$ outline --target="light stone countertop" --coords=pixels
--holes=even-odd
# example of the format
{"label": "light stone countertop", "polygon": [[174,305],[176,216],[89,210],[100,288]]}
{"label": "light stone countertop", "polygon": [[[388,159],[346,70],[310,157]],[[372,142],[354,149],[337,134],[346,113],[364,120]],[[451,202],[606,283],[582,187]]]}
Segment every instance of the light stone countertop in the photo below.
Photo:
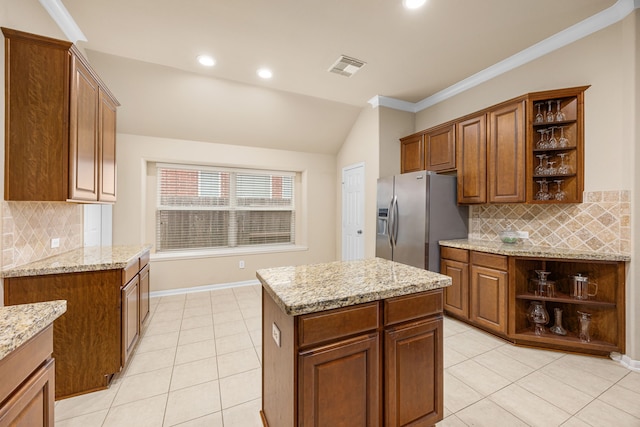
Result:
{"label": "light stone countertop", "polygon": [[0,307],[0,360],[29,340],[45,328],[60,316],[66,312],[67,304],[64,300],[53,301]]}
{"label": "light stone countertop", "polygon": [[85,247],[77,249],[2,271],[2,278],[34,276],[67,273],[108,270],[125,268],[130,262],[139,257],[145,252],[150,250],[151,245],[132,245],[130,246],[115,246]]}
{"label": "light stone countertop", "polygon": [[299,315],[317,312],[405,295],[442,288],[451,285],[451,278],[444,275],[379,258],[352,261],[342,261],[320,264],[272,268],[258,270],[256,275],[266,291],[283,311],[288,315]]}
{"label": "light stone countertop", "polygon": [[631,259],[629,255],[611,253],[578,251],[571,249],[536,246],[526,243],[509,244],[500,242],[493,241],[462,239],[456,240],[443,240],[438,243],[443,246],[510,256],[545,258],[559,258],[581,260],[610,261],[630,261]]}

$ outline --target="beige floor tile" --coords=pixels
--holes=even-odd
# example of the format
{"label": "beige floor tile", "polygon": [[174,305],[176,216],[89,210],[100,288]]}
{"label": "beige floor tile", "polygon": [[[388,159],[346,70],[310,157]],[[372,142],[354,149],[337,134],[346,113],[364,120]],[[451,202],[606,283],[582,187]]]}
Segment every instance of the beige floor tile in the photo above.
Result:
{"label": "beige floor tile", "polygon": [[620,380],[628,374],[629,370],[621,365],[617,362],[610,359],[583,355],[567,354],[563,359],[563,363],[579,366],[586,371],[612,382],[616,382]]}
{"label": "beige floor tile", "polygon": [[476,403],[463,409],[455,414],[462,424],[451,424],[454,425],[465,425],[483,427],[526,427],[527,424],[500,406],[488,399],[484,399]]}
{"label": "beige floor tile", "polygon": [[184,302],[186,299],[186,295],[188,294],[182,293],[180,294],[170,295],[161,297],[160,300],[160,304],[163,304],[171,302]]}
{"label": "beige floor tile", "polygon": [[635,392],[640,394],[640,372],[636,372],[630,371],[626,376],[617,383],[618,385]]}
{"label": "beige floor tile", "polygon": [[168,349],[157,350],[144,353],[136,354],[129,362],[125,372],[125,376],[129,376],[173,366],[176,355],[176,348],[170,348]]}
{"label": "beige floor tile", "polygon": [[624,411],[636,417],[640,420],[640,394],[622,387],[618,385],[614,385],[597,398],[598,399],[616,408]]}
{"label": "beige floor tile", "polygon": [[178,344],[179,331],[175,331],[166,334],[162,334],[147,336],[143,336],[138,345],[136,349],[136,354],[159,350],[176,347]]}
{"label": "beige floor tile", "polygon": [[455,415],[452,414],[436,424],[436,427],[465,427],[468,425],[463,422]]}
{"label": "beige floor tile", "polygon": [[216,346],[217,354],[220,355],[229,353],[249,348],[253,348],[254,345],[248,332],[244,333],[226,336],[216,339]]}
{"label": "beige floor tile", "polygon": [[237,305],[237,300],[234,294],[233,293],[229,293],[227,294],[220,294],[212,295],[210,299],[212,305],[219,305],[232,304]]}
{"label": "beige floor tile", "polygon": [[262,346],[262,330],[252,330],[254,331],[249,331],[250,336],[254,346]]}
{"label": "beige floor tile", "polygon": [[474,340],[472,334],[468,331],[451,336],[445,340],[447,340],[447,347],[469,358],[474,357],[492,350],[495,346],[491,343]]}
{"label": "beige floor tile", "polygon": [[213,325],[213,320],[212,315],[208,314],[207,315],[203,315],[192,317],[187,318],[183,318],[181,326],[181,330],[185,330],[209,326]]}
{"label": "beige floor tile", "polygon": [[210,340],[214,339],[214,330],[212,325],[202,327],[184,330],[180,331],[178,342],[178,345],[183,345],[201,341]]}
{"label": "beige floor tile", "polygon": [[542,372],[563,382],[595,398],[612,386],[614,382],[603,378],[594,374],[587,369],[583,369],[581,365],[570,359],[561,358],[540,369]]}
{"label": "beige floor tile", "polygon": [[231,335],[249,332],[248,331],[244,323],[245,322],[227,322],[229,323],[215,324],[214,327],[215,338],[220,338]]}
{"label": "beige floor tile", "polygon": [[169,390],[169,385],[171,381],[173,367],[169,367],[136,375],[125,376],[122,380],[118,392],[111,406],[116,406],[144,399],[162,394],[166,394]]}
{"label": "beige floor tile", "polygon": [[119,386],[118,382],[107,389],[70,398],[58,401],[55,406],[55,420],[57,421],[76,417],[88,414],[102,410],[109,409],[117,393]]}
{"label": "beige floor tile", "polygon": [[154,323],[161,322],[174,321],[182,319],[184,310],[180,309],[181,310],[177,310],[165,311],[155,312],[152,317]]}
{"label": "beige floor tile", "polygon": [[239,310],[228,311],[219,313],[214,313],[213,316],[214,324],[220,324],[224,323],[242,321],[243,319],[241,311]]}
{"label": "beige floor tile", "polygon": [[517,384],[526,390],[551,403],[569,413],[574,415],[592,401],[593,397],[553,377],[551,377],[541,372],[537,371],[517,381]]}
{"label": "beige floor tile", "polygon": [[495,372],[481,365],[473,360],[468,360],[450,367],[446,369],[451,376],[452,375],[484,396],[487,396],[511,384],[511,381],[499,375]]}
{"label": "beige floor tile", "polygon": [[165,302],[161,301],[158,305],[156,309],[156,314],[169,311],[182,311],[184,308],[184,301]]}
{"label": "beige floor tile", "polygon": [[239,311],[240,309],[235,299],[228,301],[218,301],[212,297],[212,311],[215,315],[215,313],[221,313],[231,311]]}
{"label": "beige floor tile", "polygon": [[162,426],[164,415],[167,396],[168,395],[164,394],[122,405],[111,407],[104,422],[103,427],[121,427],[125,426],[146,427],[155,427]]}
{"label": "beige floor tile", "polygon": [[147,328],[144,333],[145,336],[149,336],[153,335],[164,334],[180,330],[181,320],[158,321],[156,322],[152,318]]}
{"label": "beige floor tile", "polygon": [[480,393],[470,387],[445,370],[444,377],[444,402],[447,408],[454,413],[456,413],[462,409],[482,399],[483,397]]}
{"label": "beige floor tile", "polygon": [[218,381],[211,381],[205,383],[182,389],[170,392],[167,400],[166,411],[164,421],[164,426],[171,426],[188,421],[197,419],[206,415],[221,411],[220,392]]}
{"label": "beige floor tile", "polygon": [[449,347],[446,339],[445,339],[443,356],[444,360],[443,363],[445,368],[453,366],[457,364],[465,361],[469,359],[468,357],[456,351]]}
{"label": "beige floor tile", "polygon": [[261,312],[260,307],[259,305],[249,305],[245,307],[241,306],[240,305],[240,310],[244,318],[248,318],[252,317],[261,316]]}
{"label": "beige floor tile", "polygon": [[187,296],[185,304],[185,308],[204,307],[202,306],[211,307],[211,300],[209,296],[206,292],[198,292],[194,293],[187,294]]}
{"label": "beige floor tile", "polygon": [[560,352],[555,352],[535,349],[508,344],[497,348],[496,351],[502,353],[511,358],[520,362],[536,370],[541,368],[564,356],[564,354]]}
{"label": "beige floor tile", "polygon": [[600,400],[596,399],[576,415],[579,419],[587,423],[592,426],[636,427],[640,426],[640,419],[639,419]]}
{"label": "beige floor tile", "polygon": [[262,346],[255,346],[254,348],[258,357],[258,358],[260,362],[261,367],[262,365]]}
{"label": "beige floor tile", "polygon": [[489,399],[532,427],[539,427],[559,426],[570,418],[572,415],[564,411],[523,388],[516,384],[513,384],[491,395]]}
{"label": "beige floor tile", "polygon": [[257,399],[252,401],[251,401],[223,410],[224,427],[261,427],[263,426],[260,415],[261,405],[261,399]]}
{"label": "beige floor tile", "polygon": [[178,346],[177,349],[175,363],[177,365],[190,362],[197,360],[214,357],[216,356],[215,340],[206,340]]}
{"label": "beige floor tile", "polygon": [[564,424],[563,422],[562,427],[594,427],[574,416],[567,420]]}
{"label": "beige floor tile", "polygon": [[534,369],[502,353],[497,348],[473,358],[474,361],[506,378],[512,382],[521,378],[534,371]]}
{"label": "beige floor tile", "polygon": [[172,391],[211,381],[218,379],[217,359],[214,357],[199,360],[179,365],[174,366],[170,389]]}
{"label": "beige floor tile", "polygon": [[212,311],[211,306],[195,306],[197,307],[185,308],[183,315],[183,319],[187,319],[193,317],[205,316],[210,316],[212,315]]}
{"label": "beige floor tile", "polygon": [[212,290],[209,292],[211,297],[215,296],[230,295],[234,296],[233,290],[230,286],[226,288],[221,288]]}
{"label": "beige floor tile", "polygon": [[245,323],[246,326],[249,331],[256,330],[261,330],[262,328],[262,320],[261,316],[256,316],[258,317],[249,317],[244,319]]}
{"label": "beige floor tile", "polygon": [[223,378],[232,375],[251,370],[260,368],[260,362],[254,349],[251,348],[246,349],[230,353],[219,355],[217,359],[218,365],[218,371],[220,378]]}
{"label": "beige floor tile", "polygon": [[254,370],[245,372],[220,379],[220,389],[223,410],[231,407],[257,399],[261,398],[261,369]]}
{"label": "beige floor tile", "polygon": [[510,345],[510,343],[503,339],[495,336],[487,332],[477,329],[469,329],[465,334],[472,340],[492,348],[498,348],[505,345]]}
{"label": "beige floor tile", "polygon": [[184,423],[177,424],[176,426],[181,427],[224,427],[222,415],[222,411],[207,415],[202,417],[188,421]]}
{"label": "beige floor tile", "polygon": [[103,423],[108,412],[108,408],[103,410],[84,415],[60,421],[55,421],[55,427],[102,427]]}

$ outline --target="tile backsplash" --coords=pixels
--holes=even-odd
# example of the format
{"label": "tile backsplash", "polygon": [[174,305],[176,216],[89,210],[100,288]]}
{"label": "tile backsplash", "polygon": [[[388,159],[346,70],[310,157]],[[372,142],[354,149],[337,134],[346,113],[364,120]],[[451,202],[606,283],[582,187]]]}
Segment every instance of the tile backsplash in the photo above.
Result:
{"label": "tile backsplash", "polygon": [[535,245],[611,253],[631,254],[630,191],[607,191],[585,192],[582,204],[535,205],[517,204],[486,205],[472,206],[470,212],[470,226],[469,239],[499,240],[498,232],[507,229],[529,232],[529,242]]}
{"label": "tile backsplash", "polygon": [[[75,249],[82,246],[83,230],[83,209],[81,205],[63,202],[9,202],[3,201],[2,206],[2,268],[6,269],[21,265],[53,255]],[[60,238],[60,244],[59,248],[51,248],[51,238]]]}

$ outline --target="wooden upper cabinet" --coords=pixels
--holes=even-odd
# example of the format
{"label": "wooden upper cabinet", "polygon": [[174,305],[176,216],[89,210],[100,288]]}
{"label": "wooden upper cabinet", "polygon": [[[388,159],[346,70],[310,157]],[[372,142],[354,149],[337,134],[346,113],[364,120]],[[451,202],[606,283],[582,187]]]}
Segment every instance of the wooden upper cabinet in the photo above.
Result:
{"label": "wooden upper cabinet", "polygon": [[5,200],[46,201],[115,202],[115,109],[119,104],[72,43],[68,42],[3,28],[5,39],[5,101],[6,111],[5,134]]}
{"label": "wooden upper cabinet", "polygon": [[445,125],[434,128],[425,132],[424,137],[425,166],[426,170],[439,172],[446,171],[452,171],[456,169],[456,155],[455,126],[452,122]]}
{"label": "wooden upper cabinet", "polygon": [[526,197],[525,186],[525,100],[520,100],[490,110],[487,114],[488,123],[487,130],[487,177],[488,203],[504,203],[525,202]]}
{"label": "wooden upper cabinet", "polygon": [[424,154],[423,133],[415,134],[400,139],[401,145],[401,173],[405,173],[417,171],[425,169],[424,158]]}
{"label": "wooden upper cabinet", "polygon": [[461,121],[456,124],[456,136],[457,174],[457,195],[458,203],[466,204],[479,203],[485,203],[487,199],[486,172],[487,163],[486,150],[486,118],[484,113]]}

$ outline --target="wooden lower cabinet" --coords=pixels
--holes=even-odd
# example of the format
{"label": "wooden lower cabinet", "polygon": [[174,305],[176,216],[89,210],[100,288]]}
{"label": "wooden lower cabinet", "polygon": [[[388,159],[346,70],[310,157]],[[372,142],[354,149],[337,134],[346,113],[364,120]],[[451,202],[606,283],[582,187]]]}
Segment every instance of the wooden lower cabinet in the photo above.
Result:
{"label": "wooden lower cabinet", "polygon": [[0,427],[18,426],[33,427],[54,427],[54,390],[55,378],[54,361],[51,357],[53,336],[53,327],[50,325],[33,338],[0,361],[0,376],[2,380],[0,386]]}
{"label": "wooden lower cabinet", "polygon": [[442,290],[433,291],[298,316],[287,316],[263,288],[263,341],[262,420],[264,425],[274,427],[301,426],[431,426],[443,419],[443,377]]}
{"label": "wooden lower cabinet", "polygon": [[139,295],[140,289],[139,284],[140,282],[138,274],[121,290],[122,296],[122,355],[123,365],[126,365],[140,335],[140,311],[139,306],[140,300]]}
{"label": "wooden lower cabinet", "polygon": [[359,337],[302,352],[298,355],[299,377],[298,397],[300,426],[342,426],[348,419],[349,425],[366,426],[379,426],[379,392],[380,388],[379,369],[379,342],[377,332]]}
{"label": "wooden lower cabinet", "polygon": [[141,327],[145,322],[150,312],[150,268],[148,264],[142,268],[140,272],[140,287],[139,291],[140,297],[140,315],[139,313]]}
{"label": "wooden lower cabinet", "polygon": [[441,274],[452,277],[452,285],[446,288],[444,292],[444,309],[447,313],[466,318],[469,316],[469,267],[468,263],[446,259],[441,259]]}

